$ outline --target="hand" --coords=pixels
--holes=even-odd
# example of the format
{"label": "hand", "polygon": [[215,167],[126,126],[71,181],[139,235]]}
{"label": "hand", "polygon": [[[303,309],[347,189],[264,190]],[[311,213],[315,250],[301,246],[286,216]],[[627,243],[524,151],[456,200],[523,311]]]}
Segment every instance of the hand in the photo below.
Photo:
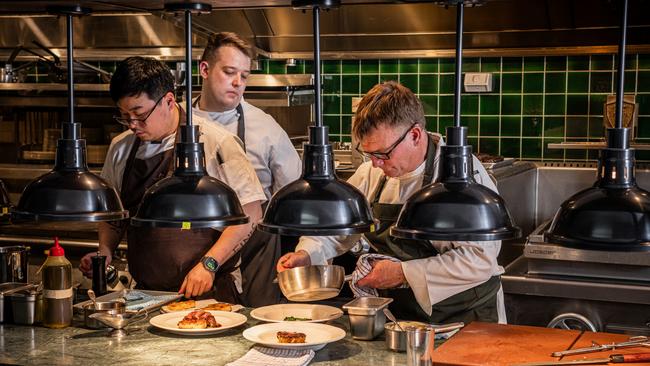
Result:
{"label": "hand", "polygon": [[[93,252],[85,255],[80,261],[79,269],[86,278],[92,278],[92,262],[91,257],[96,256],[98,252]],[[109,253],[101,253],[100,251],[100,255],[106,255],[106,266],[110,265],[113,256]]]}
{"label": "hand", "polygon": [[304,250],[300,250],[296,252],[291,252],[284,255],[279,259],[276,268],[278,273],[286,270],[291,268],[311,265],[311,260],[308,253]]}
{"label": "hand", "polygon": [[372,269],[370,273],[356,283],[359,287],[369,287],[379,289],[386,289],[399,287],[407,281],[402,270],[401,263],[388,260],[381,260],[376,262],[372,263]]}
{"label": "hand", "polygon": [[215,273],[211,272],[204,268],[203,263],[198,263],[186,276],[178,292],[184,294],[185,298],[189,298],[201,295],[212,289],[215,276]]}

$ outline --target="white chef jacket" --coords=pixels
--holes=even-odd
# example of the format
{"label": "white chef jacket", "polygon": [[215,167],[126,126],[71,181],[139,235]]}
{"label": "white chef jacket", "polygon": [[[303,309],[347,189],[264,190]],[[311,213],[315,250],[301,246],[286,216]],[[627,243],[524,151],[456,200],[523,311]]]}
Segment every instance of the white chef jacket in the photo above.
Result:
{"label": "white chef jacket", "polygon": [[[302,163],[298,154],[285,131],[271,116],[260,109],[246,102],[242,98],[241,103],[244,116],[246,153],[258,177],[268,199],[276,192],[287,184],[299,178],[301,174]],[[200,110],[197,105],[193,110],[193,114],[220,125],[230,132],[236,135],[239,115],[235,109],[223,112],[211,112]]]}
{"label": "white chef jacket", "polygon": [[[432,246],[440,253],[436,256],[400,262],[407,282],[420,306],[430,316],[432,305],[487,281],[493,276],[504,273],[504,269],[496,263],[502,241],[469,242],[465,241],[431,241]],[[328,263],[331,259],[346,252],[358,242],[360,234],[345,236],[313,237],[301,237],[295,251],[304,250],[309,254],[312,265],[320,265]],[[421,188],[426,160],[414,170],[399,177],[387,177],[384,188],[378,202],[392,204],[403,204],[415,192]],[[356,187],[368,198],[374,193],[384,173],[381,169],[372,167],[372,162],[368,161],[362,164],[347,181]],[[478,170],[474,177],[477,182],[497,192],[496,187],[485,169],[477,158],[473,157],[474,171]],[[445,144],[440,134],[432,133],[433,141],[438,141],[435,155],[434,180],[438,177],[440,146]],[[500,323],[506,322],[502,288],[497,295],[497,303]]]}

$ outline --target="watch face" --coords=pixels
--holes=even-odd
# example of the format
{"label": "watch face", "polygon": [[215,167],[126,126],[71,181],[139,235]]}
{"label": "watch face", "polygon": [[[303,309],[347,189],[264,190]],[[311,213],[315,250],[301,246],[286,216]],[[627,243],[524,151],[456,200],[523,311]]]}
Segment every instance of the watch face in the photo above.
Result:
{"label": "watch face", "polygon": [[217,262],[214,258],[210,257],[204,257],[202,261],[203,264],[206,269],[212,272],[216,272],[218,268],[218,264]]}

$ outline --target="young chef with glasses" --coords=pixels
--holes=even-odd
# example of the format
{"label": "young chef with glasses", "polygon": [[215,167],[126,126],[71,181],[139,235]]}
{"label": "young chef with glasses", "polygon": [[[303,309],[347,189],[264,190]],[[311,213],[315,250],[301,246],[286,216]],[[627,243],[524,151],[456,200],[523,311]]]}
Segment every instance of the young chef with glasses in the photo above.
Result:
{"label": "young chef with glasses", "polygon": [[[194,120],[201,130],[199,141],[204,144],[207,173],[229,185],[236,193],[251,223],[227,227],[221,231],[210,229],[183,230],[171,228],[151,228],[130,226],[127,221],[99,224],[99,252],[107,257],[107,263],[111,262],[112,254],[126,232],[127,237],[129,271],[137,283],[137,288],[181,292],[187,297],[211,295],[222,301],[240,303],[237,264],[239,260],[238,251],[252,232],[254,223],[262,217],[261,204],[266,198],[255,172],[235,136],[219,126],[205,121],[199,117]],[[174,146],[179,140],[178,127],[185,123],[185,113],[175,101],[173,76],[164,63],[151,58],[131,57],[119,64],[111,80],[110,93],[121,114],[113,119],[130,128],[112,140],[101,175],[117,189],[126,208],[134,216],[146,190],[154,184],[172,173],[174,168]],[[91,275],[91,257],[95,253],[90,253],[81,259],[80,269],[87,277]]]}
{"label": "young chef with glasses", "polygon": [[[372,261],[369,273],[357,282],[356,286],[378,289],[380,295],[395,299],[390,306],[398,318],[420,320],[432,323],[442,323],[460,321],[467,323],[476,320],[494,322],[505,322],[505,312],[499,276],[504,270],[496,263],[501,241],[477,242],[404,240],[389,236],[389,227],[395,223],[404,202],[420,188],[439,179],[440,160],[440,147],[445,144],[440,134],[426,132],[423,108],[417,97],[407,88],[394,81],[375,85],[361,100],[356,113],[352,132],[360,140],[357,148],[369,161],[362,164],[348,181],[363,192],[371,204],[374,216],[380,223],[378,230],[363,235],[377,253],[395,257],[398,261],[384,259]],[[325,264],[333,258],[346,252],[359,241],[360,235],[332,237],[301,237],[295,252],[284,255],[277,263],[278,271],[300,266]],[[474,156],[475,181],[496,191],[496,187],[479,161]]]}

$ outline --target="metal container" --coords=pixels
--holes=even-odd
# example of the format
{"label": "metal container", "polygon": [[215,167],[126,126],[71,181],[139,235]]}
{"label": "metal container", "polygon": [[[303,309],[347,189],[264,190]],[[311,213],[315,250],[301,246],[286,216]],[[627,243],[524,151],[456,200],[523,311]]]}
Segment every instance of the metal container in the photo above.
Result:
{"label": "metal container", "polygon": [[11,293],[32,287],[32,285],[26,283],[10,282],[6,283],[0,284],[0,323],[9,323],[13,321],[13,317],[12,306],[9,296]]}
{"label": "metal container", "polygon": [[286,270],[278,274],[278,280],[280,288],[285,297],[291,301],[318,301],[334,297],[338,295],[345,280],[344,268],[336,265],[320,265],[318,266],[310,266],[298,267]]}
{"label": "metal container", "polygon": [[0,247],[0,283],[15,282],[20,282],[24,283],[28,282],[27,276],[29,248],[28,246],[14,246]]}
{"label": "metal container", "polygon": [[391,303],[394,299],[379,297],[359,297],[343,306],[343,309],[347,311],[349,316],[350,326],[353,339],[364,340],[372,340],[382,333],[386,320],[386,318],[382,310]]}
{"label": "metal container", "polygon": [[108,301],[104,302],[89,303],[83,306],[84,318],[84,324],[86,328],[93,329],[99,329],[107,327],[103,323],[89,316],[96,313],[105,313],[110,315],[114,315],[121,314],[125,313],[126,309],[125,303],[120,301]]}
{"label": "metal container", "polygon": [[32,288],[27,290],[22,290],[12,293],[8,296],[11,302],[11,303],[14,324],[31,325],[42,322],[42,292]]}
{"label": "metal container", "polygon": [[[393,322],[389,322],[384,325],[385,335],[385,340],[386,346],[389,350],[397,352],[406,352],[406,332],[399,329]],[[403,321],[399,321],[399,325],[404,329],[409,326],[416,327],[420,327],[425,328],[427,324],[420,322]]]}

